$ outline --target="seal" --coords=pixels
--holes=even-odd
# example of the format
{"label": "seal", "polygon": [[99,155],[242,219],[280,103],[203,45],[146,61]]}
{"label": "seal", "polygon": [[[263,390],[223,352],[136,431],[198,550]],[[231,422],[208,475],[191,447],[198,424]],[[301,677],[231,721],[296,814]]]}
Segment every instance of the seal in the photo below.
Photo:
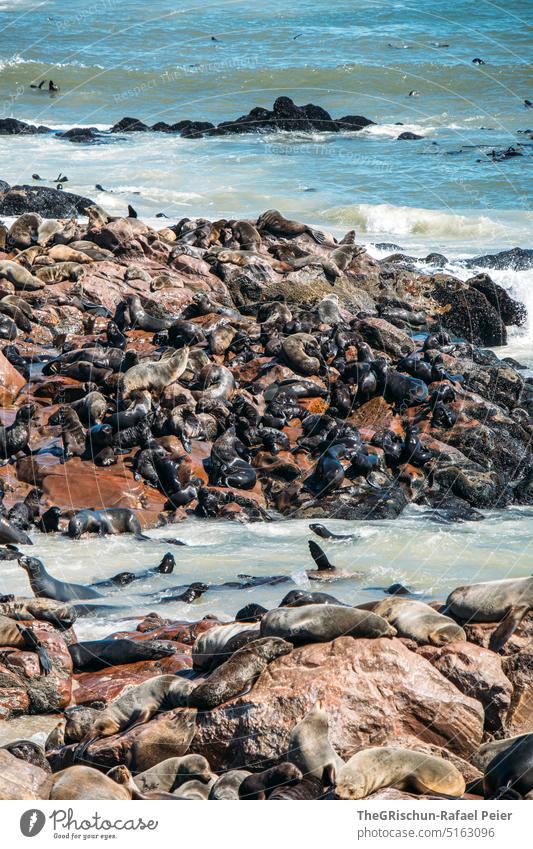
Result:
{"label": "seal", "polygon": [[218,778],[210,788],[209,800],[235,800],[239,799],[239,789],[244,779],[251,775],[250,771],[234,769],[236,770],[230,770]]}
{"label": "seal", "polygon": [[371,612],[339,605],[320,604],[294,608],[278,608],[270,611],[261,619],[261,636],[281,637],[295,645],[303,645],[314,642],[329,642],[341,636],[364,637],[391,637],[396,635],[396,630],[383,618]]}
{"label": "seal", "polygon": [[506,750],[515,742],[520,739],[530,736],[530,733],[526,733],[499,740],[491,740],[481,745],[474,754],[471,759],[472,764],[477,767],[480,771],[484,772],[487,766],[496,755]]}
{"label": "seal", "polygon": [[293,786],[301,782],[303,776],[301,772],[294,764],[285,762],[256,774],[252,774],[245,778],[239,786],[238,792],[240,800],[264,800],[268,798],[273,790],[285,786]]}
{"label": "seal", "polygon": [[63,444],[63,462],[74,456],[82,456],[85,451],[85,442],[86,438],[85,431],[77,414],[70,406],[62,406],[48,418],[48,424],[52,426],[60,425]]}
{"label": "seal", "polygon": [[122,695],[97,715],[94,722],[87,731],[84,739],[77,748],[74,759],[82,760],[89,746],[97,739],[114,735],[132,726],[146,723],[158,712],[171,710],[177,707],[184,707],[187,703],[187,698],[195,686],[194,682],[174,675],[162,675],[146,680]]}
{"label": "seal", "polygon": [[343,606],[342,602],[329,594],[320,592],[309,592],[298,590],[293,590],[288,592],[280,602],[279,607],[295,607],[313,604],[331,604]]}
{"label": "seal", "polygon": [[126,572],[119,573],[108,579],[96,582],[91,585],[96,588],[119,586],[127,585],[135,581],[148,579],[153,577],[157,574],[171,574],[175,568],[176,562],[174,556],[168,551],[158,565],[150,569],[144,570],[138,573]]}
{"label": "seal", "polygon": [[125,533],[133,533],[138,540],[145,540],[150,538],[142,534],[140,522],[133,511],[128,508],[110,508],[106,510],[95,510],[85,509],[80,511],[70,519],[67,530],[67,535],[75,539],[80,538],[83,533],[97,533],[101,535],[108,534],[113,535]]}
{"label": "seal", "polygon": [[309,540],[308,543],[310,553],[317,566],[317,570],[306,570],[306,574],[310,580],[322,580],[329,581],[340,578],[362,578],[364,573],[360,572],[339,569],[330,562],[322,548],[313,540]]}
{"label": "seal", "polygon": [[310,530],[318,536],[324,539],[333,540],[354,540],[359,539],[359,536],[355,534],[336,534],[330,531],[323,524],[314,523],[309,525]]}
{"label": "seal", "polygon": [[39,767],[48,773],[51,771],[45,753],[44,749],[33,741],[27,740],[15,740],[1,747],[14,756],[26,762]]}
{"label": "seal", "polygon": [[188,698],[188,705],[203,710],[212,710],[227,701],[244,695],[251,690],[255,682],[271,661],[292,651],[292,646],[284,640],[276,637],[267,637],[253,641],[237,651],[211,674],[207,680],[193,689]]}
{"label": "seal", "polygon": [[259,639],[260,631],[258,623],[236,622],[215,626],[205,631],[196,639],[192,649],[192,659],[193,669],[201,671],[207,671],[227,659],[233,652],[227,648],[235,639],[251,633],[255,634],[255,639]]}
{"label": "seal", "polygon": [[189,353],[189,348],[185,347],[171,353],[168,357],[157,362],[142,362],[133,366],[125,372],[122,381],[122,393],[124,398],[129,397],[134,390],[147,390],[151,392],[160,393],[169,385],[177,381],[187,368]]}
{"label": "seal", "polygon": [[144,793],[140,790],[129,769],[124,763],[111,768],[107,773],[107,777],[116,782],[130,792],[130,798],[134,800],[177,800],[177,796],[173,794],[158,790]]}
{"label": "seal", "polygon": [[277,210],[272,209],[266,211],[257,219],[256,226],[259,231],[265,230],[273,235],[288,238],[293,238],[300,235],[307,234],[311,236],[317,244],[322,244],[326,238],[324,234],[306,225],[293,220],[287,219]]}
{"label": "seal", "polygon": [[466,640],[466,632],[454,620],[441,614],[425,603],[420,601],[402,598],[395,596],[359,607],[370,609],[376,614],[382,617],[396,628],[399,636],[410,638],[421,644],[431,644],[437,646],[442,646],[454,640]]}
{"label": "seal", "polygon": [[190,780],[195,780],[209,785],[213,777],[209,763],[205,757],[197,754],[188,754],[180,757],[167,758],[144,772],[136,774],[135,783],[142,792],[161,791],[172,792]]}
{"label": "seal", "polygon": [[[52,669],[52,663],[49,655],[46,649],[41,643],[31,627],[19,624],[9,617],[0,614],[0,645],[3,647],[9,647],[27,651],[36,651],[39,661],[41,674],[48,675]],[[4,661],[4,665],[9,665],[9,658],[8,655]]]}
{"label": "seal", "polygon": [[267,611],[267,608],[255,603],[250,603],[242,608],[235,614],[235,622],[245,623],[258,622]]}
{"label": "seal", "polygon": [[12,597],[0,597],[0,614],[15,620],[20,621],[35,619],[49,623],[59,630],[64,631],[70,629],[76,620],[76,612],[72,606],[65,604],[59,604],[54,600],[47,598],[28,599],[10,596]]}
{"label": "seal", "polygon": [[4,516],[0,516],[0,543],[15,544],[28,545],[32,545],[32,541],[28,535],[23,531],[17,528],[8,521]]}
{"label": "seal", "polygon": [[509,746],[499,751],[484,769],[483,786],[485,798],[490,799],[501,799],[512,798],[533,799],[533,732],[515,738]]}
{"label": "seal", "polygon": [[87,766],[75,765],[55,773],[46,779],[40,789],[41,798],[51,800],[85,799],[90,800],[130,800],[132,795],[130,791],[96,769]]}
{"label": "seal", "polygon": [[331,786],[335,784],[335,778],[344,762],[335,751],[329,740],[329,726],[328,717],[321,704],[318,700],[311,710],[295,725],[290,734],[287,755],[287,760],[299,768],[304,777],[312,776],[317,779],[325,786]]}
{"label": "seal", "polygon": [[462,586],[452,591],[446,600],[445,612],[462,622],[501,622],[490,638],[489,647],[495,651],[501,649],[512,635],[524,617],[533,608],[533,576],[522,578],[500,580]]}
{"label": "seal", "polygon": [[117,638],[77,642],[69,645],[68,650],[73,662],[74,672],[91,671],[96,671],[109,666],[115,666],[149,660],[155,660],[173,655],[176,651],[176,646],[167,641],[151,640],[134,641],[134,640]]}
{"label": "seal", "polygon": [[27,573],[32,590],[37,598],[45,597],[63,602],[91,598],[102,598],[101,594],[90,587],[78,584],[65,582],[54,578],[48,574],[42,561],[34,557],[24,556],[19,558],[19,564]]}
{"label": "seal", "polygon": [[465,791],[465,781],[456,767],[449,761],[413,750],[389,747],[373,747],[356,752],[338,772],[335,791],[337,796],[342,799],[362,799],[382,788],[390,786],[419,794],[436,793],[459,798]]}
{"label": "seal", "polygon": [[181,785],[174,795],[177,800],[208,800],[210,790],[215,779],[213,778],[208,785],[196,780],[191,780]]}
{"label": "seal", "polygon": [[36,409],[34,403],[22,405],[17,411],[14,422],[8,427],[0,426],[0,459],[8,460],[19,452],[29,453],[28,445],[30,436],[30,424]]}
{"label": "seal", "polygon": [[316,338],[308,333],[301,332],[293,334],[287,337],[282,341],[281,348],[287,364],[297,373],[305,376],[318,375],[321,370],[323,360]]}

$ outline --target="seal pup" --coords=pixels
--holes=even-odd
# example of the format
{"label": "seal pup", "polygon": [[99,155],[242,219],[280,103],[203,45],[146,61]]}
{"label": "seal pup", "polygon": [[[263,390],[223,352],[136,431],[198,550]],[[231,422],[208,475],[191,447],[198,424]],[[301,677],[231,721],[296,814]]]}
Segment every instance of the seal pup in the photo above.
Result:
{"label": "seal pup", "polygon": [[314,642],[329,642],[341,636],[364,637],[394,637],[397,632],[385,619],[371,612],[345,606],[326,604],[320,604],[294,608],[276,608],[264,615],[261,621],[261,636],[279,637],[290,642],[294,645],[303,645]]}
{"label": "seal pup", "polygon": [[251,690],[255,682],[271,661],[292,651],[292,645],[284,640],[276,637],[267,637],[253,641],[237,651],[211,674],[207,680],[193,689],[188,698],[188,705],[203,710],[212,710],[227,701],[244,695]]}
{"label": "seal pup", "polygon": [[389,747],[372,747],[357,752],[338,771],[335,794],[342,799],[363,799],[382,788],[390,786],[419,794],[436,793],[457,798],[461,797],[465,791],[465,781],[458,769],[449,761],[420,752],[408,749]]}
{"label": "seal pup", "polygon": [[289,786],[293,786],[301,782],[303,776],[300,770],[292,763],[285,762],[265,770],[259,773],[251,774],[241,782],[238,789],[239,799],[244,800],[264,800],[269,798],[271,792],[280,787]]}
{"label": "seal pup", "polygon": [[260,215],[256,222],[256,226],[259,231],[265,230],[273,235],[289,238],[293,238],[299,235],[308,234],[319,244],[324,243],[326,238],[324,234],[306,225],[293,220],[287,219],[277,210],[271,209]]}
{"label": "seal pup", "polygon": [[65,582],[54,578],[48,574],[42,561],[37,558],[28,556],[23,556],[19,558],[19,564],[27,573],[32,590],[37,598],[43,597],[53,599],[57,601],[66,602],[74,600],[92,598],[102,598],[101,594],[92,588],[80,584]]}
{"label": "seal pup", "polygon": [[310,711],[295,725],[290,734],[286,759],[300,769],[304,777],[311,776],[318,779],[325,786],[334,786],[336,776],[344,762],[335,751],[329,740],[329,724],[328,717],[321,704],[318,700]]}
{"label": "seal pup", "polygon": [[231,645],[236,640],[253,635],[250,639],[258,639],[260,635],[259,622],[253,623],[234,622],[215,626],[202,633],[196,640],[192,648],[192,663],[195,670],[207,671],[227,659],[232,654]]}
{"label": "seal pup", "polygon": [[115,782],[129,791],[133,800],[178,800],[174,794],[156,790],[146,793],[141,792],[129,768],[125,764],[120,764],[111,768],[106,775]]}
{"label": "seal pup", "polygon": [[124,374],[122,381],[122,394],[124,398],[129,397],[134,390],[146,390],[160,394],[167,386],[177,381],[186,370],[189,356],[189,348],[185,347],[171,353],[171,355],[157,362],[143,362],[133,366]]}
{"label": "seal pup", "polygon": [[512,635],[524,617],[533,608],[533,576],[522,578],[500,580],[461,586],[451,592],[445,603],[445,612],[464,623],[473,622],[501,622],[490,638],[489,647],[495,651],[501,649]]}
{"label": "seal pup", "polygon": [[143,793],[158,790],[173,792],[185,783],[191,780],[199,781],[206,785],[210,783],[213,777],[209,763],[204,756],[196,754],[187,754],[180,757],[167,758],[149,769],[135,775],[135,783]]}
{"label": "seal pup", "polygon": [[399,636],[410,638],[421,644],[431,644],[437,646],[442,646],[455,640],[466,640],[466,634],[463,628],[452,619],[438,612],[424,602],[402,598],[395,595],[393,597],[370,603],[364,605],[364,609],[370,609],[375,613],[385,619],[396,628]]}

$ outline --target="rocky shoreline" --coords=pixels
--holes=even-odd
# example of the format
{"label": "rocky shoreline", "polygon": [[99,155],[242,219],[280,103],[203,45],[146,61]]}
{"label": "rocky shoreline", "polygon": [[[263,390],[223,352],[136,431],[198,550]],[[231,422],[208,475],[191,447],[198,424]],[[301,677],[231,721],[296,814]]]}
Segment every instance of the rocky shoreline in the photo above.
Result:
{"label": "rocky shoreline", "polygon": [[[0,557],[19,558],[18,545],[38,544],[39,533],[125,532],[140,535],[148,528],[197,516],[247,522],[286,518],[393,519],[414,502],[440,521],[478,521],[483,509],[533,503],[532,386],[517,362],[500,359],[484,346],[505,345],[507,327],[525,322],[525,308],[483,272],[463,282],[442,270],[446,258],[432,254],[422,264],[399,252],[377,262],[348,232],[342,240],[271,210],[252,221],[185,219],[156,230],[136,218],[111,217],[89,202],[86,222],[25,212],[12,226],[0,226],[0,389],[3,427],[0,433],[2,504]],[[478,750],[489,739],[531,732],[531,614],[527,614],[506,643],[493,645],[494,623],[465,625],[463,637],[438,643],[383,624],[382,636],[340,633],[292,643],[261,629],[265,611],[242,612],[246,636],[221,653],[230,662],[259,638],[286,642],[265,664],[255,664],[249,692],[235,691],[207,711],[186,700],[130,729],[97,740],[88,737],[100,710],[128,688],[169,673],[199,687],[209,670],[198,659],[200,637],[221,624],[209,616],[199,622],[173,622],[151,614],[131,632],[108,635],[136,642],[156,641],[151,659],[92,670],[73,664],[74,608],[5,597],[0,602],[0,622],[7,633],[17,618],[34,634],[0,645],[0,718],[7,719],[26,714],[59,714],[61,728],[49,738],[47,756],[32,743],[1,749],[3,798],[65,798],[46,774],[85,765],[103,772],[124,765],[137,775],[166,759],[196,755],[208,761],[201,780],[194,771],[170,790],[176,798],[207,798],[220,775],[236,769],[257,772],[285,763],[291,734],[317,702],[326,714],[331,744],[343,761],[372,745],[414,749],[444,760],[460,772],[474,798],[494,795]],[[331,798],[336,782],[301,769],[292,763],[273,798]],[[108,798],[139,798],[128,774],[114,775]],[[505,261],[529,265],[531,252],[520,250],[483,258],[486,268]],[[402,798],[414,788],[407,783],[402,790],[380,790],[380,798]],[[317,610],[332,599],[307,599]],[[44,668],[42,648],[48,653],[50,668]],[[349,609],[337,603],[335,617]]]}

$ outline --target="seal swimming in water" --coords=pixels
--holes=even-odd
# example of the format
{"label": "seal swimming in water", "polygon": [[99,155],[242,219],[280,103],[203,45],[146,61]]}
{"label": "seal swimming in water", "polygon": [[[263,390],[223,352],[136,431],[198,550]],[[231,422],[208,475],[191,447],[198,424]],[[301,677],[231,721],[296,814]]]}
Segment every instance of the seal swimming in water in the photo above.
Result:
{"label": "seal swimming in water", "polygon": [[321,580],[330,581],[336,578],[362,578],[364,573],[346,570],[340,570],[330,562],[322,548],[313,540],[309,540],[308,545],[310,553],[317,566],[317,570],[306,570],[306,574],[310,580]]}
{"label": "seal swimming in water", "polygon": [[310,530],[318,536],[324,539],[335,540],[355,540],[359,538],[356,534],[337,534],[330,531],[323,524],[314,523],[309,525]]}
{"label": "seal swimming in water", "polygon": [[421,644],[428,643],[437,646],[442,646],[454,640],[466,640],[466,632],[454,620],[436,611],[431,607],[423,602],[393,596],[393,597],[374,602],[367,603],[358,607],[365,609],[370,609],[375,613],[385,619],[396,628],[399,636],[410,638]]}
{"label": "seal swimming in water", "polygon": [[317,244],[322,244],[326,238],[324,234],[306,225],[293,220],[287,219],[277,210],[271,209],[263,213],[256,221],[256,226],[259,231],[265,230],[273,235],[289,238],[293,238],[299,235],[307,234],[311,236]]}
{"label": "seal swimming in water", "polygon": [[490,638],[489,648],[495,651],[501,649],[512,635],[524,617],[533,608],[533,576],[523,578],[498,580],[462,586],[452,590],[445,603],[445,612],[462,622],[501,622]]}
{"label": "seal swimming in water", "polygon": [[279,637],[296,645],[303,645],[314,642],[329,642],[341,636],[364,637],[391,637],[396,635],[396,630],[383,618],[371,612],[349,607],[325,604],[293,608],[276,608],[264,615],[261,621],[261,635]]}
{"label": "seal swimming in water", "polygon": [[19,558],[19,565],[27,572],[31,588],[37,598],[44,597],[63,602],[91,598],[102,598],[101,594],[90,587],[74,583],[64,582],[54,578],[48,574],[42,561],[35,557],[23,556]]}
{"label": "seal swimming in water", "polygon": [[391,786],[419,794],[436,793],[459,798],[465,791],[465,781],[456,767],[449,761],[420,752],[408,749],[389,747],[372,747],[358,752],[350,758],[346,764],[340,768],[337,777],[335,792],[342,799],[363,799],[382,788]]}
{"label": "seal swimming in water", "polygon": [[203,710],[211,710],[223,703],[246,694],[253,686],[255,682],[271,661],[292,651],[291,644],[282,639],[275,637],[267,637],[253,641],[237,651],[211,674],[207,680],[193,689],[188,698],[188,705]]}
{"label": "seal swimming in water", "polygon": [[149,660],[154,660],[173,655],[177,650],[176,646],[167,641],[153,640],[143,640],[139,641],[117,638],[77,642],[69,645],[68,650],[73,662],[75,672],[88,671],[96,671],[109,666],[115,666]]}

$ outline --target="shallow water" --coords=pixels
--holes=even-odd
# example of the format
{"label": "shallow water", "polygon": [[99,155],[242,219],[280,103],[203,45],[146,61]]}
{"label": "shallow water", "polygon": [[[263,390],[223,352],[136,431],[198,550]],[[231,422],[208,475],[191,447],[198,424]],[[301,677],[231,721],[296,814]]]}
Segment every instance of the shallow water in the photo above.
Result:
{"label": "shallow water", "polygon": [[[125,627],[135,627],[136,617],[154,610],[168,618],[195,620],[209,613],[228,619],[249,602],[275,607],[289,590],[299,588],[311,591],[323,590],[348,603],[358,603],[382,596],[381,590],[394,582],[403,582],[424,599],[444,600],[452,589],[463,583],[529,575],[531,571],[533,548],[533,507],[486,512],[484,521],[444,526],[427,519],[422,508],[411,507],[396,521],[356,521],[327,520],[323,523],[336,533],[355,534],[355,540],[340,541],[322,540],[312,533],[306,521],[280,521],[247,525],[228,522],[188,520],[184,523],[149,532],[153,542],[137,542],[128,537],[84,539],[75,543],[59,536],[35,536],[34,554],[42,558],[50,574],[64,580],[86,584],[108,578],[122,571],[139,571],[159,563],[166,551],[171,550],[177,562],[172,575],[160,575],[121,589],[105,590],[104,604],[116,605],[120,608],[78,620],[76,631],[81,638],[98,638]],[[311,537],[323,547],[331,561],[349,575],[345,578],[327,582],[309,581],[305,570],[315,568],[307,547]],[[189,605],[182,602],[159,603],[160,593],[171,587],[186,586],[195,580],[214,585],[202,598]],[[13,561],[2,563],[1,591],[28,594],[29,587],[25,572]],[[237,579],[240,574],[259,576],[284,575],[287,583],[243,589],[216,586]],[[157,542],[157,537],[174,535],[188,544],[185,548]]]}
{"label": "shallow water", "polygon": [[[0,117],[12,116],[57,128],[83,124],[106,128],[126,114],[150,123],[190,118],[215,122],[240,116],[256,105],[269,107],[279,94],[289,95],[298,103],[318,102],[336,116],[362,114],[379,123],[357,134],[278,134],[192,140],[152,133],[113,137],[101,144],[76,145],[53,137],[0,138],[1,178],[13,183],[30,182],[34,172],[51,181],[62,170],[70,179],[64,187],[90,196],[114,213],[123,214],[131,202],[144,217],[161,211],[175,219],[186,215],[247,216],[272,207],[327,228],[356,228],[363,237],[395,238],[435,250],[525,246],[531,233],[533,143],[529,135],[516,132],[533,126],[533,110],[524,109],[523,98],[533,98],[528,57],[528,0],[518,0],[510,10],[475,0],[463,0],[451,7],[443,0],[361,0],[339,0],[333,6],[323,0],[273,0],[264,8],[239,0],[211,0],[178,5],[170,0],[122,3],[117,0],[52,0],[42,3],[1,1],[0,8]],[[522,142],[524,155],[497,164],[488,159],[488,151]],[[61,92],[52,97],[29,86],[53,78]],[[398,142],[395,137],[405,129],[424,136],[419,142]],[[485,66],[473,66],[472,58],[483,57]],[[95,191],[97,182],[109,192]]]}

